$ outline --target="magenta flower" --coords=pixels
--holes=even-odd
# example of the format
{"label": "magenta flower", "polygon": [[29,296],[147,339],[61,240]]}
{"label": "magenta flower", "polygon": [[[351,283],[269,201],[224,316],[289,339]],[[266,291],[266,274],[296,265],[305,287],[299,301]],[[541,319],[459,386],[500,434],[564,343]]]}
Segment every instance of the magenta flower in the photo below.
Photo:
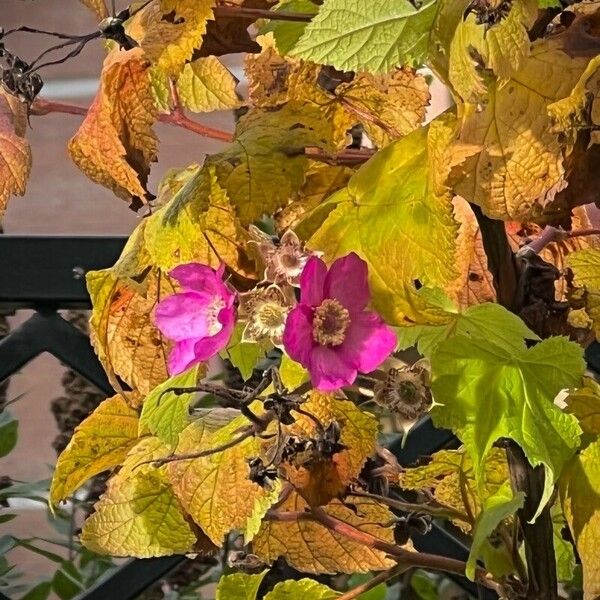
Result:
{"label": "magenta flower", "polygon": [[367,264],[353,253],[334,261],[329,270],[321,259],[314,256],[309,259],[300,277],[301,300],[288,316],[283,336],[284,347],[290,357],[301,364],[309,371],[313,385],[323,391],[334,390],[354,382],[358,371],[368,373],[379,367],[395,348],[397,342],[395,333],[383,321],[377,313],[365,309],[370,299]]}
{"label": "magenta flower", "polygon": [[169,274],[181,284],[183,291],[167,297],[158,304],[155,313],[155,322],[160,331],[175,344],[168,358],[168,368],[171,375],[179,374],[193,365],[206,360],[213,356],[226,346],[232,334],[235,322],[235,294],[223,281],[224,266],[216,271],[206,265],[192,263],[176,266]]}

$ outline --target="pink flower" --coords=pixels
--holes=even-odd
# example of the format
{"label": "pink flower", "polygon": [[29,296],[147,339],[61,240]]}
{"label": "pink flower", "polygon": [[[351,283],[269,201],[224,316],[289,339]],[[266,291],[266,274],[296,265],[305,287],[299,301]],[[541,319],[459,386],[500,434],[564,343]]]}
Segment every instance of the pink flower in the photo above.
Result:
{"label": "pink flower", "polygon": [[365,309],[370,299],[367,264],[353,253],[334,261],[329,270],[321,259],[313,256],[308,261],[300,277],[301,298],[299,303],[288,315],[283,336],[283,344],[290,357],[304,366],[310,373],[313,385],[322,391],[334,390],[354,382],[358,371],[367,373],[377,369],[393,351],[397,343],[395,333],[386,325],[378,314]]}
{"label": "pink flower", "polygon": [[216,271],[205,265],[194,263],[179,265],[168,273],[181,284],[183,291],[167,297],[158,304],[155,313],[155,322],[160,331],[168,338],[176,342],[168,358],[168,368],[171,375],[179,374],[195,364],[206,360],[213,356],[226,346],[232,334],[235,322],[235,293],[229,289],[223,281],[224,266]]}

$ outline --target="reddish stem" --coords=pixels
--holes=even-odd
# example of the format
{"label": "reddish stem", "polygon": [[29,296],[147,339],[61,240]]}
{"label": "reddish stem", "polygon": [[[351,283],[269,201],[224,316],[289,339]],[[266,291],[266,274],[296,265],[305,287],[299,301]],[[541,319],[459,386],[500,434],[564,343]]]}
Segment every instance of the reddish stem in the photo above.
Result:
{"label": "reddish stem", "polygon": [[[208,138],[229,142],[233,140],[233,136],[228,132],[213,128],[194,121],[188,118],[180,109],[176,109],[172,114],[159,114],[158,121],[169,124],[178,126]],[[50,101],[39,97],[31,106],[30,115],[41,116],[53,113],[60,113],[86,116],[90,108],[69,103]]]}
{"label": "reddish stem", "polygon": [[281,11],[272,11],[267,9],[249,8],[234,6],[220,5],[213,9],[215,18],[222,17],[229,18],[233,17],[251,19],[255,20],[262,18],[274,20],[297,22],[308,22],[312,19],[313,15],[304,13],[296,13]]}

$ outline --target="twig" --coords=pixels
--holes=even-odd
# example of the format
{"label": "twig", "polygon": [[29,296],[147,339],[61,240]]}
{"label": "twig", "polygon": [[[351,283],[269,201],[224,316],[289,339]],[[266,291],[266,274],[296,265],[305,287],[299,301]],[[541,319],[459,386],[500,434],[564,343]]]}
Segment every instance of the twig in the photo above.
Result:
{"label": "twig", "polygon": [[[169,124],[178,126],[208,138],[229,142],[233,140],[232,134],[196,122],[190,119],[181,113],[174,113],[172,114],[162,114],[158,116],[158,121]],[[87,107],[66,103],[50,101],[42,98],[37,98],[31,106],[30,114],[36,116],[46,115],[52,113],[58,113],[80,115],[84,116],[89,112]]]}
{"label": "twig", "polygon": [[380,573],[371,579],[357,586],[336,598],[336,600],[352,600],[359,597],[362,594],[395,577],[403,573],[407,569],[401,565],[397,565],[388,570]]}
{"label": "twig", "polygon": [[568,239],[569,234],[563,230],[552,226],[546,226],[539,237],[538,237],[527,244],[520,248],[516,255],[519,258],[523,258],[531,254],[539,254],[545,247],[551,243]]}
{"label": "twig", "polygon": [[568,233],[569,238],[573,238],[580,237],[595,235],[600,235],[600,229],[583,229],[581,230],[575,230]]}
{"label": "twig", "polygon": [[360,165],[368,161],[374,154],[376,150],[366,149],[354,149],[350,148],[334,154],[328,153],[317,147],[306,147],[304,148],[288,149],[284,152],[289,156],[305,156],[313,160],[323,162],[335,166],[355,166]]}
{"label": "twig", "polygon": [[352,490],[351,495],[361,497],[370,498],[388,506],[409,513],[426,513],[433,516],[454,519],[458,519],[462,521],[469,522],[468,516],[449,507],[441,506],[432,506],[428,504],[423,504],[411,503],[396,499],[371,493]]}
{"label": "twig", "polygon": [[254,428],[250,427],[240,435],[219,446],[209,449],[193,453],[173,455],[157,459],[145,461],[138,464],[136,467],[146,464],[152,464],[159,467],[167,463],[185,460],[191,460],[208,456],[222,452],[237,445],[246,439],[253,436],[255,432]]}
{"label": "twig", "polygon": [[296,22],[308,22],[312,20],[313,15],[304,13],[296,13],[281,11],[273,11],[266,9],[240,7],[235,6],[220,5],[212,9],[216,18],[222,17],[227,18],[235,17],[239,18],[252,19],[256,20],[262,18],[273,20],[289,21]]}

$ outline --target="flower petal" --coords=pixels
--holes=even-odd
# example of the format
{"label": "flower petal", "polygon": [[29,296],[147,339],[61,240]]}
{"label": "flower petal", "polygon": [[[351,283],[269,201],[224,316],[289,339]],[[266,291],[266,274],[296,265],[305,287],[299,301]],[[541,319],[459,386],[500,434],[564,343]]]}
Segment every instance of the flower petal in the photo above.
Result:
{"label": "flower petal", "polygon": [[312,311],[307,305],[299,304],[289,312],[287,318],[283,335],[283,344],[287,353],[292,359],[306,367],[308,366],[310,359],[311,352],[316,345],[312,335],[312,322],[313,316]]}
{"label": "flower petal", "polygon": [[368,265],[353,252],[334,261],[325,279],[324,292],[326,298],[334,298],[340,301],[346,308],[352,312],[364,310],[370,299],[370,293],[368,283]]}
{"label": "flower petal", "polygon": [[327,272],[327,268],[323,260],[315,256],[311,256],[308,260],[304,268],[300,277],[301,299],[301,303],[311,306],[318,306],[324,298],[324,285]]}
{"label": "flower petal", "polygon": [[196,356],[194,352],[194,347],[197,340],[193,339],[188,339],[177,342],[170,352],[167,363],[169,374],[172,376],[177,375],[183,372],[193,365],[200,361]]}
{"label": "flower petal", "polygon": [[323,391],[331,391],[339,389],[354,382],[357,376],[357,370],[350,364],[345,361],[343,354],[336,349],[325,346],[317,346],[312,352],[308,369],[311,376],[311,381],[316,388]]}
{"label": "flower petal", "polygon": [[222,325],[222,329],[214,335],[196,341],[194,348],[194,353],[198,362],[204,361],[214,356],[221,350],[226,347],[232,335],[235,323],[235,310],[231,308],[223,308],[218,315],[218,319]]}
{"label": "flower petal", "polygon": [[352,315],[351,322],[344,341],[339,350],[346,361],[354,365],[360,372],[368,373],[378,368],[395,349],[397,344],[397,337],[393,330],[385,324],[379,315],[373,312],[367,311]]}
{"label": "flower petal", "polygon": [[222,280],[222,273],[216,272],[210,267],[206,265],[198,263],[188,263],[177,266],[169,272],[169,276],[175,279],[186,289],[209,293],[214,296],[222,296],[224,287]]}
{"label": "flower petal", "polygon": [[155,315],[155,322],[160,331],[168,338],[177,341],[193,338],[200,338],[206,336],[209,331],[208,310],[212,299],[210,295],[193,292],[177,293],[167,297],[160,302],[156,308]]}

